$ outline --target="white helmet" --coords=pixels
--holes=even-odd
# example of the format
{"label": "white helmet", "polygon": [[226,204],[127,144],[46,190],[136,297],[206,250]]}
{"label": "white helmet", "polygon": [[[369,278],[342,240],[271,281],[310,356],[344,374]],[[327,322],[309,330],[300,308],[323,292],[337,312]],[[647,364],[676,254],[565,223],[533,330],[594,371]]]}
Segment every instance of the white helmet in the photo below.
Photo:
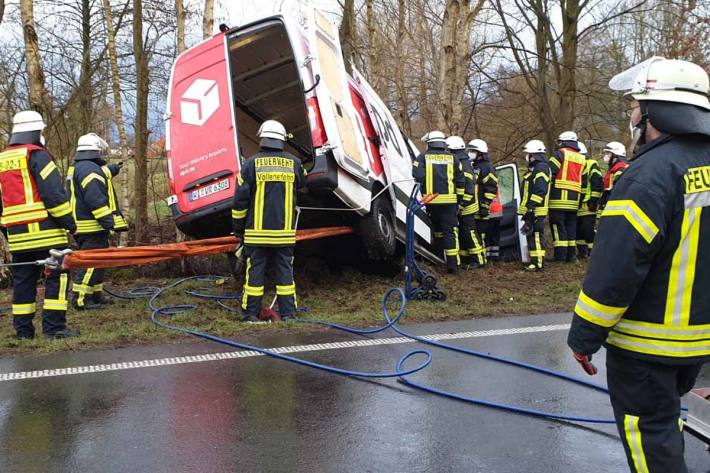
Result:
{"label": "white helmet", "polygon": [[448,149],[453,150],[462,150],[466,148],[466,145],[463,139],[459,136],[453,135],[446,138],[446,144]]}
{"label": "white helmet", "polygon": [[527,142],[523,148],[524,152],[529,154],[540,153],[546,153],[546,148],[543,142],[539,140],[532,140]]}
{"label": "white helmet", "polygon": [[487,144],[484,140],[480,139],[473,139],[475,140],[471,140],[468,144],[468,149],[473,151],[477,151],[483,153],[488,153],[488,148]]}
{"label": "white helmet", "polygon": [[707,72],[701,67],[691,62],[680,60],[671,60],[655,56],[630,68],[612,78],[609,83],[610,89],[618,91],[627,91],[626,95],[630,95],[637,100],[649,100],[682,103],[696,106],[710,111],[710,82]]}
{"label": "white helmet", "polygon": [[617,156],[626,157],[626,148],[621,142],[612,141],[605,146],[603,150],[605,153],[608,152],[612,154]]}
{"label": "white helmet", "polygon": [[80,137],[78,140],[77,152],[82,151],[100,151],[102,152],[108,150],[108,143],[95,133],[90,133]]}
{"label": "white helmet", "polygon": [[422,136],[421,141],[425,143],[428,143],[438,141],[444,142],[446,141],[444,133],[440,131],[431,131]]}
{"label": "white helmet", "polygon": [[37,112],[28,110],[26,111],[21,111],[16,114],[13,119],[13,124],[12,133],[18,133],[36,131],[42,131],[46,126],[41,115]]}
{"label": "white helmet", "polygon": [[579,141],[578,142],[579,153],[586,156],[588,154],[588,150],[586,146],[583,142]]}
{"label": "white helmet", "polygon": [[258,131],[258,138],[269,138],[278,140],[286,142],[287,138],[287,134],[284,125],[279,122],[275,120],[267,120],[263,122]]}
{"label": "white helmet", "polygon": [[573,131],[563,131],[558,137],[558,141],[578,141],[578,139],[577,134]]}

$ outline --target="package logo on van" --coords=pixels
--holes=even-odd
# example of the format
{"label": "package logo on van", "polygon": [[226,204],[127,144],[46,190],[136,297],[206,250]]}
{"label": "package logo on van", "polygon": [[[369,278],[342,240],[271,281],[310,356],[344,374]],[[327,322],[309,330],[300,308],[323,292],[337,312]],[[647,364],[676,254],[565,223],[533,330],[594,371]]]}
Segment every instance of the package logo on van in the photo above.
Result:
{"label": "package logo on van", "polygon": [[219,92],[217,82],[213,80],[203,79],[198,78],[190,85],[181,98],[180,105],[181,121],[186,124],[198,126],[204,125],[207,121],[216,111],[219,107]]}

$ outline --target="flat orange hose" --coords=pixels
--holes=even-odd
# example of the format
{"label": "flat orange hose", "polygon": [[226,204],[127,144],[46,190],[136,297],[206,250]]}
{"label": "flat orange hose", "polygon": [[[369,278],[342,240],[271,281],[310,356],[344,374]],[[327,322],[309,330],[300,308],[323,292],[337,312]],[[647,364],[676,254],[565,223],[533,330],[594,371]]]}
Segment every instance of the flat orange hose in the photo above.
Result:
{"label": "flat orange hose", "polygon": [[[62,265],[63,269],[96,268],[108,268],[141,265],[172,259],[193,256],[204,256],[232,252],[236,249],[239,239],[233,236],[222,237],[148,246],[110,248],[76,251],[64,257]],[[340,235],[350,234],[354,232],[353,227],[341,226],[298,230],[296,240],[301,241],[312,240]]]}

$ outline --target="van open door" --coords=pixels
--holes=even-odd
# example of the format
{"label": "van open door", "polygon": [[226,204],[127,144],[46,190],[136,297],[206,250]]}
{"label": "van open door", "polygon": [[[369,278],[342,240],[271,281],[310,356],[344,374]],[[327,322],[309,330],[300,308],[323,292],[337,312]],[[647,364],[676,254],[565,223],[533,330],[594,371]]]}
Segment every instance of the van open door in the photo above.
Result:
{"label": "van open door", "polygon": [[360,129],[356,117],[356,112],[351,100],[348,82],[337,29],[324,15],[314,8],[307,31],[312,55],[311,69],[317,80],[315,90],[328,143],[319,149],[320,153],[331,150],[339,166],[350,173],[363,179],[368,179],[369,169],[368,155],[361,138],[356,132]]}
{"label": "van open door", "polygon": [[499,189],[501,204],[503,207],[503,215],[500,226],[500,245],[503,259],[513,257],[520,260],[525,263],[529,262],[526,237],[519,232],[523,225],[522,218],[516,214],[521,201],[520,179],[518,170],[515,164],[507,164],[495,167],[499,183]]}
{"label": "van open door", "polygon": [[239,170],[239,165],[228,68],[225,58],[225,42],[223,34],[219,34],[180,55],[173,66],[167,103],[166,124],[166,143],[170,192],[169,203],[178,226],[184,232],[193,235],[210,236],[228,233],[229,219],[224,219],[224,228],[219,228],[219,224],[200,225],[200,215],[229,210],[235,189],[235,177]]}

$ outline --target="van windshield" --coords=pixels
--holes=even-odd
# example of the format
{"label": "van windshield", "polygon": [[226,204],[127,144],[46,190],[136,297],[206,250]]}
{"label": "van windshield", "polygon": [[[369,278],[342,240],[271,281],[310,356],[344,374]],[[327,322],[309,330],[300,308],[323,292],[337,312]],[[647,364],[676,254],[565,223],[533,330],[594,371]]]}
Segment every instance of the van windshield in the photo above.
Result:
{"label": "van windshield", "polygon": [[293,136],[286,145],[286,150],[297,156],[306,164],[312,161],[313,151],[306,101],[300,76],[286,28],[280,20],[272,20],[231,33],[228,38],[229,58],[237,127],[240,158],[247,158],[259,151],[259,142],[257,132],[260,124],[267,119],[279,120]]}

